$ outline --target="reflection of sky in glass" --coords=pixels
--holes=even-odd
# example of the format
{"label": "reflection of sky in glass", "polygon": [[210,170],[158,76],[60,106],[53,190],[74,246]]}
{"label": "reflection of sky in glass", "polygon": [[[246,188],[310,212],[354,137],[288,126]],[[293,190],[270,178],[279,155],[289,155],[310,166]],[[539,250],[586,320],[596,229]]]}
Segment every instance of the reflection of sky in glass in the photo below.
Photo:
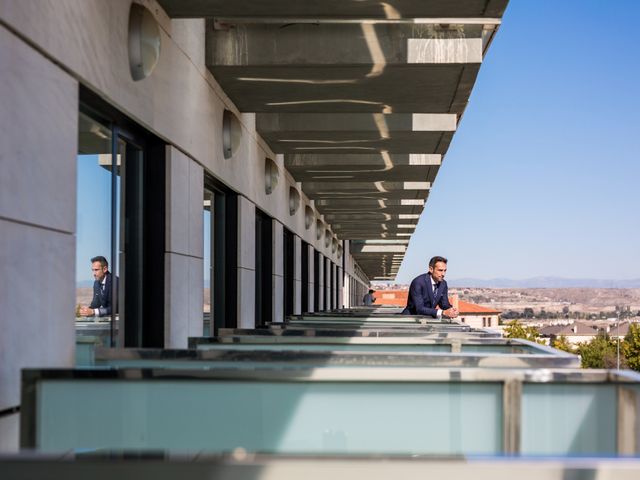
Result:
{"label": "reflection of sky in glass", "polygon": [[111,191],[111,173],[98,165],[98,155],[78,155],[78,183],[76,243],[76,282],[92,281],[90,260],[93,256],[102,255],[112,264],[110,255]]}

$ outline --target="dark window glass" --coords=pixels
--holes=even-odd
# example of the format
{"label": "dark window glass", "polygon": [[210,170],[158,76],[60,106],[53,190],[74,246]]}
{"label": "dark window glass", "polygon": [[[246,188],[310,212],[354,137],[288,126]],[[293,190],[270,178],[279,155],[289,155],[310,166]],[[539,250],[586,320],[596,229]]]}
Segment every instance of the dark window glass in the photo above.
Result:
{"label": "dark window glass", "polygon": [[293,314],[294,306],[294,236],[290,231],[285,228],[283,231],[283,249],[284,267],[283,271],[284,277],[283,281],[284,285],[284,313],[285,317]]}
{"label": "dark window glass", "polygon": [[272,293],[273,289],[272,284],[273,280],[272,229],[273,220],[268,215],[261,211],[256,209],[255,226],[255,325],[259,326],[263,325],[272,320]]}
{"label": "dark window glass", "polygon": [[315,312],[319,311],[320,299],[320,293],[322,290],[319,284],[321,263],[320,260],[320,255],[318,251],[314,250],[314,310]]}
{"label": "dark window glass", "polygon": [[237,195],[212,177],[205,175],[204,214],[204,290],[205,294],[203,311],[204,331],[204,336],[216,336],[218,328],[235,328],[237,324]]}
{"label": "dark window glass", "polygon": [[301,312],[308,312],[309,310],[309,246],[307,242],[302,241],[301,244]]}

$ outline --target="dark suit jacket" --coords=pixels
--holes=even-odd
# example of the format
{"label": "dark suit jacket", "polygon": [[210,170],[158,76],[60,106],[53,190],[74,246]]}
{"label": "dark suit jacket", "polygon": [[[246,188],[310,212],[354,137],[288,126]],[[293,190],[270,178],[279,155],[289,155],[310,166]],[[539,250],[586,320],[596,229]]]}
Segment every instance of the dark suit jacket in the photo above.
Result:
{"label": "dark suit jacket", "polygon": [[115,283],[112,281],[112,274],[107,271],[104,291],[102,288],[102,284],[98,280],[94,281],[93,290],[93,298],[89,308],[95,309],[99,309],[99,316],[107,316],[112,314],[112,304],[111,291],[114,283],[116,284],[116,291],[113,293],[117,293],[117,278]]}
{"label": "dark suit jacket", "polygon": [[448,287],[446,281],[443,280],[438,287],[436,297],[434,298],[430,275],[428,273],[417,276],[411,283],[406,307],[402,313],[405,314],[430,316],[437,318],[437,307],[439,306],[441,310],[445,310],[451,307],[448,297]]}

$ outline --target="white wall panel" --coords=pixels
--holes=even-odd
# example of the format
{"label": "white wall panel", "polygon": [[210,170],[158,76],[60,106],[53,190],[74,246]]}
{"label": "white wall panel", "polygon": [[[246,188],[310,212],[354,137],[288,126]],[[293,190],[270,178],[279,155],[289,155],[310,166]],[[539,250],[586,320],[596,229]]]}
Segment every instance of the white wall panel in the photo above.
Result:
{"label": "white wall panel", "polygon": [[0,336],[0,410],[20,404],[20,369],[30,367],[71,367],[74,363],[75,341],[75,236],[8,221],[0,220]]}

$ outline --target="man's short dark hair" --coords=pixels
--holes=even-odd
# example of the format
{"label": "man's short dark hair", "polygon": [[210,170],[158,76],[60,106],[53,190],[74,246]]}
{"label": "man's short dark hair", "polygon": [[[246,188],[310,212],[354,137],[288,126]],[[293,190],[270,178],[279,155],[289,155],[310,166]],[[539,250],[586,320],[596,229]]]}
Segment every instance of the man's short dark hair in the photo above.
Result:
{"label": "man's short dark hair", "polygon": [[107,267],[108,269],[108,263],[105,257],[103,256],[96,256],[92,258],[91,259],[91,263],[98,262],[100,263],[102,267]]}
{"label": "man's short dark hair", "polygon": [[434,268],[435,268],[436,263],[441,262],[445,263],[446,265],[448,260],[444,257],[440,256],[435,256],[431,258],[429,262],[429,267]]}

